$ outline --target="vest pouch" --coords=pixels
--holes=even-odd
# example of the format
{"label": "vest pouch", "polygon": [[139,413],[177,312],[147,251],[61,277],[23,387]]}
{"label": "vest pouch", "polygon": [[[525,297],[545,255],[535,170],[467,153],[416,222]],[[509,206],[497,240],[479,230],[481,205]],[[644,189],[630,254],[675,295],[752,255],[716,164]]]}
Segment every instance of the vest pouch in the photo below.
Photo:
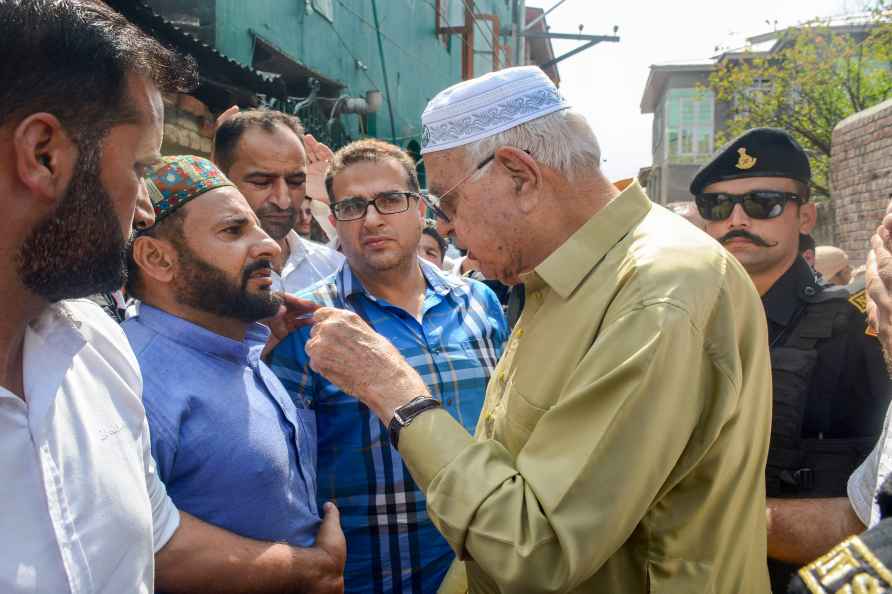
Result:
{"label": "vest pouch", "polygon": [[776,347],[771,350],[772,379],[773,383],[773,401],[771,438],[766,469],[766,483],[768,497],[787,496],[798,490],[798,485],[809,480],[808,476],[799,471],[804,468],[801,438],[808,390],[817,360],[817,351],[788,347]]}
{"label": "vest pouch", "polygon": [[798,496],[805,497],[846,497],[848,478],[874,448],[877,439],[869,437],[844,439],[802,439],[803,465],[813,471],[814,478],[812,488],[802,491]]}

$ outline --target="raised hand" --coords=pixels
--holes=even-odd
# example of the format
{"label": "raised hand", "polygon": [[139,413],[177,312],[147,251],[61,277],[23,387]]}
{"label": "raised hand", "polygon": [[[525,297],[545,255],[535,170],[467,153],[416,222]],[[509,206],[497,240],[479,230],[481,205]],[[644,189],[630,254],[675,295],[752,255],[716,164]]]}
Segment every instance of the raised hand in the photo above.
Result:
{"label": "raised hand", "polygon": [[311,133],[304,136],[304,143],[308,161],[306,196],[313,198],[312,199],[321,201],[329,204],[329,199],[325,184],[325,177],[334,154],[330,148],[326,145],[317,141]]}
{"label": "raised hand", "polygon": [[264,321],[272,333],[263,351],[263,357],[267,356],[280,342],[296,329],[313,323],[313,314],[320,306],[313,302],[285,293],[280,293],[283,303],[275,317]]}
{"label": "raised hand", "polygon": [[390,422],[395,409],[418,396],[429,394],[427,387],[419,375],[405,360],[391,342],[376,332],[354,313],[346,310],[327,308],[320,308],[315,312],[313,328],[305,348],[310,360],[310,367],[348,394],[362,401],[386,424]]}

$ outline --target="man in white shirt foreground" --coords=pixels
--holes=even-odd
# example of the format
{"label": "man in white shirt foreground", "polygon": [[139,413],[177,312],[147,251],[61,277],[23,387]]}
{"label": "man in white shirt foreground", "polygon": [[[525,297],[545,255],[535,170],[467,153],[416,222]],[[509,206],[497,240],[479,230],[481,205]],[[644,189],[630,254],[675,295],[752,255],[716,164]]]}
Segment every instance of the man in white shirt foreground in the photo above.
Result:
{"label": "man in white shirt foreground", "polygon": [[0,592],[94,593],[153,592],[156,573],[159,586],[170,592],[340,591],[344,547],[336,510],[328,514],[318,537],[314,563],[297,563],[290,546],[244,539],[176,511],[158,477],[150,453],[139,368],[120,328],[89,300],[69,301],[124,285],[125,251],[138,196],[145,197],[144,169],[160,157],[163,117],[162,91],[186,91],[195,84],[194,65],[157,44],[100,1],[88,0],[0,0],[0,198],[0,306],[4,314],[0,323],[0,498],[4,506],[0,521]]}

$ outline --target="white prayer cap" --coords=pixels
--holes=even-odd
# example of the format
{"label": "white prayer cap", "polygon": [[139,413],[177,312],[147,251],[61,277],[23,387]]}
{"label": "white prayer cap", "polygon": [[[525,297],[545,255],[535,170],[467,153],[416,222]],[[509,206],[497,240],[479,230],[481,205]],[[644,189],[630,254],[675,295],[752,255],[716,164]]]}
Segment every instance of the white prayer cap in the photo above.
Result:
{"label": "white prayer cap", "polygon": [[839,248],[832,246],[818,246],[815,251],[815,268],[822,276],[826,280],[828,280],[838,273],[846,268],[849,264],[849,260],[846,252]]}
{"label": "white prayer cap", "polygon": [[469,144],[570,106],[559,93],[555,85],[538,66],[522,66],[495,71],[476,78],[458,83],[438,93],[428,104],[422,115],[422,154],[445,150]]}

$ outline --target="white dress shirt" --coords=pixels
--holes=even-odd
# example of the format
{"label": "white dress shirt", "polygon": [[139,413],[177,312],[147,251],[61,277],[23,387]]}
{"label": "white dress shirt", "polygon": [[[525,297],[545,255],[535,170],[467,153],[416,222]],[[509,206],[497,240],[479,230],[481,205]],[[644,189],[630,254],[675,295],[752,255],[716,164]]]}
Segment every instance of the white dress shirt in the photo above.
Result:
{"label": "white dress shirt", "polygon": [[151,456],[147,422],[141,399],[142,383],[137,362],[121,329],[98,305],[85,299],[54,304],[27,328],[24,343],[24,400],[0,387],[0,543],[0,593],[100,594],[152,593],[154,585],[154,553],[165,545],[179,525],[179,516],[157,474]]}
{"label": "white dress shirt", "polygon": [[892,471],[892,432],[889,427],[892,422],[892,406],[886,413],[883,431],[874,449],[857,469],[853,472],[848,481],[847,488],[848,497],[853,509],[863,524],[869,528],[876,526],[881,519],[879,506],[876,501],[877,492]]}
{"label": "white dress shirt", "polygon": [[273,290],[294,294],[313,285],[334,273],[339,269],[344,260],[343,255],[323,245],[304,239],[292,230],[286,237],[286,241],[290,249],[290,254],[283,267],[281,274],[273,273]]}

